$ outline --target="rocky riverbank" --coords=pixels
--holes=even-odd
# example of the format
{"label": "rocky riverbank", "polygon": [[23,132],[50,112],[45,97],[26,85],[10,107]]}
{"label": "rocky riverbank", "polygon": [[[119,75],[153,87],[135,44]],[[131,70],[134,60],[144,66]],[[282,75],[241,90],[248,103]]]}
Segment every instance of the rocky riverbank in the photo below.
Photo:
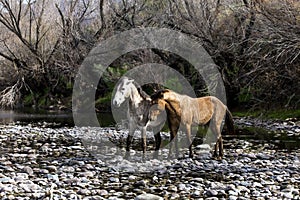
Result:
{"label": "rocky riverbank", "polygon": [[[46,123],[38,126],[13,124],[0,126],[0,199],[7,199],[136,199],[144,199],[152,193],[152,199],[223,199],[300,199],[300,150],[296,148],[289,151],[279,148],[276,143],[260,142],[238,138],[224,141],[225,151],[224,159],[220,161],[211,159],[210,150],[204,145],[199,145],[194,148],[196,156],[193,160],[183,156],[180,160],[154,160],[150,159],[140,164],[124,160],[122,156],[116,156],[114,161],[116,165],[108,165],[104,160],[96,159],[83,145],[78,135],[86,134],[89,129],[85,128],[49,128]],[[107,127],[100,133],[123,140],[127,132],[117,131]],[[283,125],[286,130],[292,130],[294,134],[298,134],[296,124],[294,128]],[[164,149],[160,154],[161,158],[167,153]],[[144,170],[136,170],[133,166],[144,168]]]}

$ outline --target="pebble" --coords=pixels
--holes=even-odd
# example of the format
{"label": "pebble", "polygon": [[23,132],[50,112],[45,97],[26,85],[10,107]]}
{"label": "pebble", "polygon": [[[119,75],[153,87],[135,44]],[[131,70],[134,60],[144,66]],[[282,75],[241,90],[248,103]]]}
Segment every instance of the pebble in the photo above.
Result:
{"label": "pebble", "polygon": [[210,197],[217,196],[218,195],[218,191],[210,189],[206,191],[206,195]]}
{"label": "pebble", "polygon": [[[120,134],[118,139],[128,136],[121,131],[113,131],[113,128],[102,128],[98,129],[88,128],[48,128],[17,125],[9,125],[0,127],[0,152],[5,152],[0,154],[0,199],[112,199],[186,199],[190,198],[199,199],[215,199],[219,198],[240,199],[295,199],[299,198],[300,172],[300,150],[294,149],[290,151],[283,149],[271,149],[275,147],[255,140],[246,140],[240,139],[224,140],[225,154],[224,159],[220,161],[211,159],[210,145],[198,145],[194,148],[197,155],[194,160],[183,156],[179,159],[167,160],[168,149],[161,150],[160,155],[161,159],[151,160],[151,153],[144,162],[139,162],[139,151],[131,150],[133,160],[126,160],[121,156],[114,157],[112,164],[105,160],[97,159],[87,151],[78,138],[85,136],[94,136],[100,133]],[[290,127],[291,135],[296,129],[291,126],[297,126],[289,123],[280,126],[281,130]],[[112,148],[112,152],[117,152],[117,148]],[[167,133],[163,138],[168,139],[169,135]],[[35,141],[34,145],[30,144]]]}
{"label": "pebble", "polygon": [[163,200],[163,198],[157,195],[151,194],[142,194],[138,196],[134,199],[137,200]]}
{"label": "pebble", "polygon": [[119,178],[111,177],[109,179],[110,182],[116,183],[120,182]]}
{"label": "pebble", "polygon": [[26,173],[30,176],[33,176],[34,172],[32,168],[28,166],[24,166],[26,167],[23,167],[22,171]]}

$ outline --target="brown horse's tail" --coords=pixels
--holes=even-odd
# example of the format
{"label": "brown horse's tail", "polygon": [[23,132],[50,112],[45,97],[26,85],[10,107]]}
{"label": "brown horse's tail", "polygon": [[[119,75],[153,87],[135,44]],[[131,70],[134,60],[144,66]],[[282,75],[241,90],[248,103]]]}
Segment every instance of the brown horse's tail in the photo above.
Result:
{"label": "brown horse's tail", "polygon": [[227,127],[227,130],[229,134],[235,135],[235,131],[233,119],[233,118],[231,113],[228,109],[227,107],[226,112],[225,123]]}

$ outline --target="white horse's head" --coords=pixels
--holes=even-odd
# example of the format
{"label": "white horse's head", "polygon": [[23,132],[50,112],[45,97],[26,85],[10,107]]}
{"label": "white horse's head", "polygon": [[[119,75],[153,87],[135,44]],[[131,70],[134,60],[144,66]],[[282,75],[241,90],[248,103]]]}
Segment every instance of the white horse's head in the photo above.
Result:
{"label": "white horse's head", "polygon": [[126,77],[123,77],[120,81],[117,87],[116,92],[113,99],[113,105],[115,105],[119,107],[130,95],[133,86],[134,87],[135,87],[133,83],[135,81]]}

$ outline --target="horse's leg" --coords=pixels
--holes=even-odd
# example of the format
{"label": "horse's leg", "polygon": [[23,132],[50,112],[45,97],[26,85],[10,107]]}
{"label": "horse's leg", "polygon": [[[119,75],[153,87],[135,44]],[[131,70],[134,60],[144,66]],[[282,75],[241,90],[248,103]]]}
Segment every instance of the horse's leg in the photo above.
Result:
{"label": "horse's leg", "polygon": [[170,130],[170,135],[169,150],[168,159],[170,159],[172,154],[173,143],[174,141],[173,140],[175,136],[174,131],[172,130]]}
{"label": "horse's leg", "polygon": [[130,155],[130,147],[132,139],[133,138],[132,135],[129,134],[127,137],[126,146],[126,150],[125,159],[128,159]]}
{"label": "horse's leg", "polygon": [[189,157],[192,158],[193,158],[192,146],[191,133],[191,126],[190,124],[186,124],[186,131],[187,141],[189,149]]}
{"label": "horse's leg", "polygon": [[[175,142],[176,154],[176,156],[177,158],[179,154],[178,145],[178,137],[176,137],[179,127],[180,126],[176,123],[172,124],[171,124],[169,128],[170,128],[170,136],[169,151],[168,159],[170,159],[172,154],[173,142]],[[175,141],[174,140],[175,138]]]}
{"label": "horse's leg", "polygon": [[133,123],[131,122],[129,122],[129,132],[127,137],[126,146],[126,150],[125,159],[128,159],[130,156],[130,146],[133,138],[134,130],[135,132],[135,127]]}
{"label": "horse's leg", "polygon": [[[215,124],[214,123],[212,130],[213,132],[216,136],[216,141],[215,146],[214,153],[213,157],[215,158],[222,159],[223,155],[223,143],[222,136],[220,130],[220,126],[219,126]],[[218,149],[219,151],[219,156],[218,153]]]}
{"label": "horse's leg", "polygon": [[142,145],[143,157],[143,161],[145,159],[146,147],[146,131],[147,127],[145,127],[147,126],[143,127],[141,131],[142,135]]}
{"label": "horse's leg", "polygon": [[217,130],[216,130],[218,134],[218,139],[219,145],[218,143],[219,151],[219,159],[222,159],[223,155],[223,141],[222,137],[221,132],[222,119],[220,119],[217,124],[216,127]]}
{"label": "horse's leg", "polygon": [[223,157],[223,140],[221,135],[219,138],[219,158],[222,159]]}
{"label": "horse's leg", "polygon": [[155,145],[155,151],[153,155],[153,158],[156,159],[158,158],[159,149],[161,144],[161,136],[159,131],[158,133],[154,134],[155,139],[155,143],[156,147]]}
{"label": "horse's leg", "polygon": [[179,153],[178,142],[178,135],[177,137],[178,129],[174,134],[175,144],[175,149],[176,153],[175,154],[177,159],[179,157]]}
{"label": "horse's leg", "polygon": [[219,144],[219,139],[218,132],[216,126],[214,122],[211,123],[213,123],[211,129],[213,135],[214,133],[214,137],[216,141],[215,143],[213,157],[216,158],[218,157],[218,153],[216,152],[218,152]]}

